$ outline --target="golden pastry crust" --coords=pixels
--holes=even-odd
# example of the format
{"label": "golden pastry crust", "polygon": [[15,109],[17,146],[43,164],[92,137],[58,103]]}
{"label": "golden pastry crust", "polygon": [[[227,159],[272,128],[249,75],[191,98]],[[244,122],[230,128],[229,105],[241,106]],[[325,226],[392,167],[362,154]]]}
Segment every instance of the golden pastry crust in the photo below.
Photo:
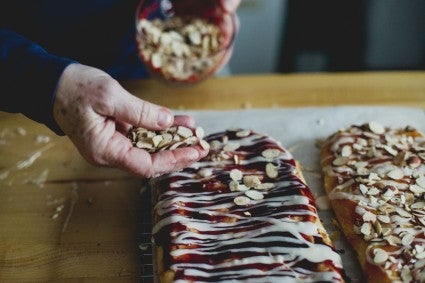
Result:
{"label": "golden pastry crust", "polygon": [[300,167],[288,152],[273,139],[247,130],[235,130],[215,134],[205,138],[211,144],[211,151],[205,159],[180,172],[175,173],[156,179],[153,185],[156,204],[154,210],[154,246],[156,257],[156,273],[158,282],[173,282],[180,280],[187,282],[205,281],[210,282],[221,282],[225,280],[235,280],[255,282],[281,282],[289,279],[295,282],[344,282],[341,260],[318,217],[313,198],[309,189],[305,184]]}
{"label": "golden pastry crust", "polygon": [[394,282],[424,282],[425,234],[424,192],[423,181],[425,169],[424,161],[425,155],[425,140],[423,135],[416,130],[408,127],[404,129],[393,129],[385,128],[375,122],[358,126],[353,126],[347,129],[341,130],[328,138],[321,149],[321,165],[323,169],[324,185],[337,219],[345,236],[356,252],[360,263],[369,283]]}

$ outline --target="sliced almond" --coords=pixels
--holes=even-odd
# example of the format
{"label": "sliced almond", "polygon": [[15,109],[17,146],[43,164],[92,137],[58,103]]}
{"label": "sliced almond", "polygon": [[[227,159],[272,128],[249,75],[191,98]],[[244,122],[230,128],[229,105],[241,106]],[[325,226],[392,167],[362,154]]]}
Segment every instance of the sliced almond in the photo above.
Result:
{"label": "sliced almond", "polygon": [[368,192],[368,188],[367,186],[363,184],[359,184],[359,189],[363,195],[366,195]]}
{"label": "sliced almond", "polygon": [[209,150],[210,149],[210,145],[207,141],[203,140],[200,140],[199,143],[201,147],[205,150]]}
{"label": "sliced almond", "polygon": [[391,221],[389,216],[387,215],[378,215],[377,218],[380,222],[388,224]]}
{"label": "sliced almond", "polygon": [[258,191],[252,190],[247,190],[249,191],[245,191],[245,195],[247,196],[253,200],[260,200],[264,198],[264,195]]}
{"label": "sliced almond", "polygon": [[241,191],[241,192],[249,190],[249,188],[248,187],[244,185],[239,183],[238,181],[232,181],[229,183],[229,187],[231,191]]}
{"label": "sliced almond", "polygon": [[396,168],[392,170],[387,173],[386,175],[390,178],[394,180],[399,180],[403,178],[404,177],[404,173],[403,170],[399,169],[400,168]]}
{"label": "sliced almond", "polygon": [[177,142],[182,141],[182,139],[179,135],[175,134],[172,139],[173,142]]}
{"label": "sliced almond", "polygon": [[169,133],[163,133],[162,136],[164,144],[169,144],[173,139],[173,135]]}
{"label": "sliced almond", "polygon": [[411,218],[412,216],[412,214],[408,212],[404,209],[399,207],[396,207],[396,212],[401,216],[407,218]]}
{"label": "sliced almond", "polygon": [[378,248],[377,248],[373,250],[374,255],[373,259],[375,263],[380,264],[381,264],[387,261],[388,259],[388,254],[385,250]]}
{"label": "sliced almond", "polygon": [[397,156],[398,152],[398,151],[394,149],[390,146],[386,145],[383,146],[383,147],[387,152],[393,156]]}
{"label": "sliced almond", "polygon": [[347,157],[338,157],[333,160],[332,164],[336,166],[342,166],[347,164],[349,160],[349,158]]}
{"label": "sliced almond", "polygon": [[402,270],[401,271],[401,275],[400,275],[403,282],[404,283],[408,283],[412,282],[413,278],[410,270],[408,266],[403,266]]}
{"label": "sliced almond", "polygon": [[370,131],[371,131],[376,134],[380,135],[384,133],[385,133],[385,128],[380,124],[376,122],[372,121],[368,124]]}
{"label": "sliced almond", "polygon": [[198,142],[198,138],[196,136],[193,136],[186,138],[184,141],[185,144],[188,145],[192,145],[197,143]]}
{"label": "sliced almond", "polygon": [[226,144],[223,149],[225,151],[233,151],[237,150],[240,146],[240,144],[236,142],[230,142]]}
{"label": "sliced almond", "polygon": [[178,126],[177,130],[177,134],[182,137],[185,138],[187,138],[193,136],[193,131],[189,128],[182,126]]}
{"label": "sliced almond", "polygon": [[376,196],[380,194],[380,190],[375,187],[372,187],[368,190],[367,195],[372,196]]}
{"label": "sliced almond", "polygon": [[425,203],[424,201],[421,201],[413,203],[410,207],[412,209],[424,209],[425,207]]}
{"label": "sliced almond", "polygon": [[175,143],[171,145],[170,145],[168,149],[170,150],[174,150],[178,148],[183,145],[187,145],[187,143],[183,142],[177,142]]}
{"label": "sliced almond", "polygon": [[222,143],[226,144],[227,142],[228,144],[228,137],[229,136],[226,135],[222,136]]}
{"label": "sliced almond", "polygon": [[243,131],[238,131],[236,134],[237,137],[242,137],[240,138],[245,137],[246,137],[250,135],[251,133],[251,131],[249,130],[241,130]]}
{"label": "sliced almond", "polygon": [[347,145],[343,146],[343,147],[341,151],[341,156],[344,157],[348,157],[352,155],[352,147],[350,145]]}
{"label": "sliced almond", "polygon": [[265,172],[266,170],[266,174],[269,178],[273,178],[272,179],[277,177],[278,175],[278,170],[276,166],[271,163],[267,163],[266,165]]}
{"label": "sliced almond", "polygon": [[375,222],[377,217],[376,216],[375,214],[369,211],[366,211],[362,216],[363,221],[368,222]]}
{"label": "sliced almond", "polygon": [[414,184],[409,186],[409,190],[415,194],[415,195],[419,195],[423,193],[425,193],[425,189],[417,185]]}
{"label": "sliced almond", "polygon": [[160,135],[157,135],[152,138],[153,145],[154,147],[158,147],[158,146],[163,139],[164,138]]}
{"label": "sliced almond", "polygon": [[221,142],[217,140],[214,140],[210,142],[210,147],[214,150],[218,150],[221,146]]}
{"label": "sliced almond", "polygon": [[249,198],[245,196],[239,196],[234,199],[234,203],[239,206],[244,206],[250,204],[251,201],[250,198]]}
{"label": "sliced almond", "polygon": [[205,132],[202,127],[197,127],[195,130],[195,134],[198,139],[201,140],[204,138]]}
{"label": "sliced almond", "polygon": [[161,68],[163,63],[162,56],[161,54],[157,53],[153,53],[151,57],[151,63],[154,68]]}
{"label": "sliced almond", "polygon": [[240,164],[239,156],[236,154],[233,155],[234,163],[238,165]]}
{"label": "sliced almond", "polygon": [[372,230],[372,225],[368,222],[364,222],[366,223],[363,223],[361,227],[360,232],[365,235],[368,236],[371,234]]}
{"label": "sliced almond", "polygon": [[421,253],[417,253],[415,256],[416,259],[425,259],[425,252],[419,252]]}
{"label": "sliced almond", "polygon": [[266,190],[271,189],[275,187],[275,184],[273,183],[262,183],[256,187],[255,188],[255,189],[260,190]]}
{"label": "sliced almond", "polygon": [[230,191],[236,191],[238,190],[239,182],[237,181],[232,181],[229,183],[229,187]]}
{"label": "sliced almond", "polygon": [[254,175],[247,175],[243,177],[243,182],[247,187],[254,188],[258,187],[261,183],[261,182],[258,176]]}
{"label": "sliced almond", "polygon": [[421,177],[416,179],[416,184],[421,187],[425,189],[425,177],[423,176]]}
{"label": "sliced almond", "polygon": [[198,173],[201,177],[207,177],[212,176],[213,172],[214,171],[210,168],[203,168],[199,170]]}
{"label": "sliced almond", "polygon": [[243,177],[243,175],[242,171],[241,171],[237,169],[232,169],[229,174],[232,180],[236,181],[240,181]]}
{"label": "sliced almond", "polygon": [[379,221],[375,221],[373,224],[374,227],[377,234],[380,235],[381,235],[382,231],[382,227]]}
{"label": "sliced almond", "polygon": [[281,153],[281,151],[277,149],[267,149],[263,151],[262,152],[262,156],[268,159],[272,160],[278,157]]}
{"label": "sliced almond", "polygon": [[250,188],[243,184],[238,184],[237,189],[237,191],[244,192],[249,190]]}
{"label": "sliced almond", "polygon": [[403,237],[401,241],[402,245],[404,246],[408,246],[413,242],[414,238],[414,236],[412,234],[408,233],[406,233]]}
{"label": "sliced almond", "polygon": [[382,227],[381,230],[381,232],[383,236],[387,236],[391,234],[392,231],[391,228],[387,227]]}
{"label": "sliced almond", "polygon": [[140,141],[139,140],[136,144],[136,148],[137,147],[141,149],[153,149],[153,145],[149,143]]}

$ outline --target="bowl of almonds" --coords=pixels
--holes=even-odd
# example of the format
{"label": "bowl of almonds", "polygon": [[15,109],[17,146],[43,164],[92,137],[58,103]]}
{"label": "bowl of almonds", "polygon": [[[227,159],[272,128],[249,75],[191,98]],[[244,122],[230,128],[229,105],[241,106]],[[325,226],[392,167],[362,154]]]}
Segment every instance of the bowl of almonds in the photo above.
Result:
{"label": "bowl of almonds", "polygon": [[139,3],[136,13],[136,39],[138,47],[139,56],[153,77],[167,83],[182,85],[196,84],[214,74],[223,64],[230,55],[237,28],[236,21],[236,15],[229,14],[223,12],[219,0],[143,0]]}

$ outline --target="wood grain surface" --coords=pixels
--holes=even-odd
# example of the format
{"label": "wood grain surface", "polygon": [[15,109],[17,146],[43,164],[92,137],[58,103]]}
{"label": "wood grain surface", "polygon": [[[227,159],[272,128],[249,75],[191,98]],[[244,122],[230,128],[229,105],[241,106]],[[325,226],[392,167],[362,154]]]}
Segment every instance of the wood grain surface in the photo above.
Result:
{"label": "wood grain surface", "polygon": [[[139,226],[144,210],[141,204],[139,191],[142,186],[142,179],[115,169],[93,167],[83,160],[67,137],[57,137],[45,127],[30,120],[21,115],[0,112],[0,282],[138,282],[140,277],[138,239],[140,231]],[[226,109],[347,105],[388,105],[411,106],[425,108],[425,72],[368,73],[239,76],[224,78],[214,78],[191,88],[174,88],[149,80],[123,82],[124,87],[132,93],[144,99],[176,109]]]}

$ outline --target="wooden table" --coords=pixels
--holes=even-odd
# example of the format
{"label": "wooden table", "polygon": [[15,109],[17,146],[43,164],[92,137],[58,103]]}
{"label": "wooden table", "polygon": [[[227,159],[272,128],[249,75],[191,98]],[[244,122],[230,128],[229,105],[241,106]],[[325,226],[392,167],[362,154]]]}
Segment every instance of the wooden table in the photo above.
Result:
{"label": "wooden table", "polygon": [[[137,282],[140,277],[138,240],[140,233],[140,224],[143,213],[139,191],[142,186],[142,180],[118,170],[92,167],[84,161],[66,137],[57,137],[43,126],[33,122],[20,115],[0,113],[0,282],[52,281],[81,282]],[[211,79],[192,88],[170,88],[149,80],[124,82],[124,86],[131,92],[147,100],[177,109],[226,109],[344,105],[400,105],[425,108],[425,72],[371,73],[239,76]]]}

